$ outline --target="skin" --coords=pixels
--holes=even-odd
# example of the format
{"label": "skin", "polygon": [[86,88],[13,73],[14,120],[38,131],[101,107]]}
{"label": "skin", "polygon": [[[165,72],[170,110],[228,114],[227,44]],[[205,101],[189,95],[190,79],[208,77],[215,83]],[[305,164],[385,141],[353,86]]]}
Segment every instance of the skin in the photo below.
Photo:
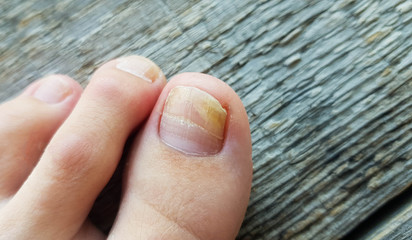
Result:
{"label": "skin", "polygon": [[[238,96],[227,84],[211,76],[197,73],[183,73],[172,78],[168,83],[162,74],[152,83],[145,81],[134,75],[116,68],[117,60],[113,60],[98,68],[84,92],[77,82],[67,76],[53,75],[35,82],[16,98],[0,105],[0,137],[8,140],[0,143],[0,228],[0,239],[222,239],[234,239],[238,232],[248,204],[252,175],[251,147],[250,132],[246,112]],[[195,87],[215,97],[228,112],[222,149],[216,154],[196,156],[179,151],[164,143],[159,136],[159,126],[164,105],[169,92],[176,86],[186,86]],[[109,180],[118,165],[127,139],[133,131],[137,133],[127,156],[123,179],[123,191],[119,211],[108,237],[95,227],[87,218],[95,200]],[[53,78],[64,79],[71,92],[62,102],[51,104],[40,101],[32,96],[38,87]],[[147,59],[132,56],[126,58],[137,66],[143,60],[147,66]]]}

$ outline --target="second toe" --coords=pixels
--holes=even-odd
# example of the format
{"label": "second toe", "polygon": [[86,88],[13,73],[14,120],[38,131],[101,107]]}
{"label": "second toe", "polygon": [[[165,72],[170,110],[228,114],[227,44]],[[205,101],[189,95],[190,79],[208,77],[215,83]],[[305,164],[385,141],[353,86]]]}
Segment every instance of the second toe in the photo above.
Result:
{"label": "second toe", "polygon": [[139,56],[131,56],[114,60],[105,64],[95,72],[83,94],[70,116],[57,131],[47,147],[39,162],[23,185],[10,202],[1,210],[0,229],[0,236],[10,236],[14,239],[69,239],[76,235],[86,218],[96,198],[113,173],[121,156],[125,142],[131,132],[148,117],[165,83],[165,79],[159,68],[149,60]]}

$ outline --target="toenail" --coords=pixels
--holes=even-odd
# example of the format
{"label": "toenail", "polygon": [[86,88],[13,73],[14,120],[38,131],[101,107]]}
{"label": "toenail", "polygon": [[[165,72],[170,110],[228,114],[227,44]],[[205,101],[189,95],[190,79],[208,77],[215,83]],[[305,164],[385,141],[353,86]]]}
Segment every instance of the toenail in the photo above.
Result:
{"label": "toenail", "polygon": [[135,76],[150,83],[151,83],[155,81],[159,78],[161,77],[162,72],[161,72],[159,67],[155,64],[149,60],[143,57],[137,56],[128,56],[130,57],[126,57],[117,59],[118,64],[117,62],[116,68],[122,71],[126,72]]}
{"label": "toenail", "polygon": [[72,94],[73,91],[69,84],[65,79],[58,77],[52,77],[42,81],[39,86],[32,95],[34,97],[43,102],[51,104],[58,103],[62,101],[67,97]]}
{"label": "toenail", "polygon": [[168,145],[187,154],[198,155],[208,155],[218,153],[221,149],[223,144],[225,124],[226,120],[227,112],[221,105],[218,100],[209,94],[195,87],[190,87],[178,86],[171,90],[166,101],[161,120],[159,132],[161,139]]}

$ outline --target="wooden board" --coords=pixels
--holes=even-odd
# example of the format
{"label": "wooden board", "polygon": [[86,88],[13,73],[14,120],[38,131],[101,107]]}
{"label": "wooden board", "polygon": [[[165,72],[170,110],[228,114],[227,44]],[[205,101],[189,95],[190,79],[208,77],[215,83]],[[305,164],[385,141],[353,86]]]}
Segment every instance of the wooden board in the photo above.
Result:
{"label": "wooden board", "polygon": [[377,229],[368,236],[367,239],[376,240],[383,239],[387,239],[406,240],[410,239],[412,235],[412,205],[409,205],[406,209],[396,215],[391,219],[384,225],[382,225],[380,229]]}
{"label": "wooden board", "polygon": [[349,234],[345,236],[344,240],[358,239],[361,240],[377,240],[381,239],[390,240],[407,240],[411,239],[412,233],[412,189],[410,188],[398,197],[392,200],[386,204],[376,212],[370,216],[368,220],[359,225]]}
{"label": "wooden board", "polygon": [[[131,54],[139,54],[149,57],[161,66],[167,76],[186,71],[204,72],[222,79],[234,88],[243,100],[249,115],[253,142],[254,180],[250,204],[239,239],[336,239],[344,236],[381,206],[411,186],[412,182],[412,27],[412,2],[408,0],[286,0],[201,1],[169,0],[137,1],[46,0],[36,1],[17,0],[0,2],[0,100],[5,100],[39,77],[52,73],[61,73],[71,75],[85,86],[90,75],[98,65],[114,57]],[[410,226],[411,222],[407,220],[401,226]]]}

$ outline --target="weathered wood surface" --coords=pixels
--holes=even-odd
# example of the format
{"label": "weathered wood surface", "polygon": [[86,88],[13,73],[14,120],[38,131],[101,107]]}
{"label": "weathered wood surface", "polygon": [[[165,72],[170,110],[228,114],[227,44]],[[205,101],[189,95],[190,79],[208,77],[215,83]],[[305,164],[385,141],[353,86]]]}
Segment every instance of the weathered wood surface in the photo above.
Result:
{"label": "weathered wood surface", "polygon": [[[167,76],[184,71],[197,71],[211,74],[229,83],[242,98],[249,115],[253,142],[254,180],[250,204],[239,239],[334,239],[342,237],[386,202],[412,185],[412,1],[408,0],[316,0],[230,1],[208,0],[202,1],[168,0],[138,1],[123,0],[113,1],[108,0],[96,1],[84,0],[0,1],[0,100],[6,99],[37,78],[50,73],[62,73],[70,75],[86,85],[88,77],[97,65],[114,57],[130,54],[140,54],[151,58],[162,67]],[[409,211],[393,230],[411,227]]]}
{"label": "weathered wood surface", "polygon": [[381,239],[390,240],[407,240],[411,239],[412,233],[412,189],[411,187],[399,196],[391,200],[370,216],[367,220],[360,224],[342,239],[347,240],[355,239],[362,240],[377,240]]}
{"label": "weathered wood surface", "polygon": [[396,214],[378,229],[376,229],[368,235],[363,239],[369,239],[373,240],[386,239],[407,240],[411,239],[412,235],[412,204],[407,207],[400,212]]}

